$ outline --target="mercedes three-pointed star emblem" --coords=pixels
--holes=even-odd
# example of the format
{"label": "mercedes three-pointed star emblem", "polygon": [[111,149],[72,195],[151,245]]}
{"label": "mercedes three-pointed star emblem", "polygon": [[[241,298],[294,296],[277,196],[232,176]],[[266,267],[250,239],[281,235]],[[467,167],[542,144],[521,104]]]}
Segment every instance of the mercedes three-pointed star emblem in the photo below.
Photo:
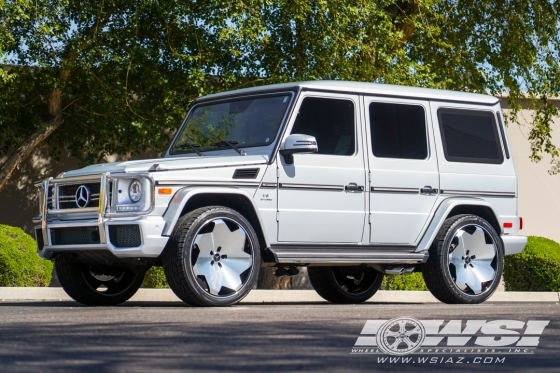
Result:
{"label": "mercedes three-pointed star emblem", "polygon": [[75,199],[76,204],[78,208],[84,208],[88,206],[90,201],[90,192],[89,188],[85,185],[81,185],[77,190],[76,192]]}

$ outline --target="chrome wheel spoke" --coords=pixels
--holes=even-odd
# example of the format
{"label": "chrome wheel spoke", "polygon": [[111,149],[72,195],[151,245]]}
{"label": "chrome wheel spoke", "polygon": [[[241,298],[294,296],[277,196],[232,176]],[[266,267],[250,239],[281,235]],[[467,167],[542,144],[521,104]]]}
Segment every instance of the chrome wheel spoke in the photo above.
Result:
{"label": "chrome wheel spoke", "polygon": [[219,267],[216,265],[211,264],[211,260],[204,258],[199,258],[195,267],[193,267],[194,273],[199,276],[204,276],[209,289],[209,292],[214,295],[218,295],[222,287],[222,273]]}
{"label": "chrome wheel spoke", "polygon": [[495,276],[495,271],[491,264],[491,260],[472,260],[473,265],[470,269],[473,273],[474,277],[475,277],[481,282],[485,282],[493,280]]}
{"label": "chrome wheel spoke", "polygon": [[212,255],[210,254],[215,248],[214,241],[212,233],[207,233],[205,234],[199,234],[196,238],[194,244],[198,245],[197,246],[200,251],[199,257],[206,257]]}
{"label": "chrome wheel spoke", "polygon": [[464,292],[467,288],[467,284],[469,281],[467,270],[462,267],[458,267],[457,269],[456,267],[456,279],[455,283],[459,289],[463,290]]}
{"label": "chrome wheel spoke", "polygon": [[230,269],[238,274],[238,276],[240,275],[251,266],[251,259],[250,257],[244,258],[232,258],[228,257],[227,260],[223,260],[222,263],[224,266]]}
{"label": "chrome wheel spoke", "polygon": [[230,267],[225,263],[219,268],[222,273],[222,286],[235,291],[239,290],[241,288],[242,284],[240,273]]}
{"label": "chrome wheel spoke", "polygon": [[245,232],[241,229],[239,227],[233,231],[231,231],[227,224],[222,219],[214,220],[215,225],[212,234],[215,248],[221,247],[220,253],[229,257],[250,257],[243,250],[245,244],[246,236]]}
{"label": "chrome wheel spoke", "polygon": [[465,247],[469,252],[468,254],[472,256],[474,255],[477,259],[493,259],[495,255],[495,247],[493,243],[488,244],[486,243],[485,234],[483,230],[479,227],[476,227],[476,231],[471,235],[466,232],[462,235]]}

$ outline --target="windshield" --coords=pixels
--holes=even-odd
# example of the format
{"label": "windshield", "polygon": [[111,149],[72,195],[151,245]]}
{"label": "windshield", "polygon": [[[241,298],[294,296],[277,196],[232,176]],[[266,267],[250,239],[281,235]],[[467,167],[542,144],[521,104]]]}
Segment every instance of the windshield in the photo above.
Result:
{"label": "windshield", "polygon": [[230,101],[204,105],[195,108],[173,144],[170,154],[200,153],[205,151],[236,147],[240,148],[270,145],[275,139],[291,98],[290,93],[271,96],[239,99]]}

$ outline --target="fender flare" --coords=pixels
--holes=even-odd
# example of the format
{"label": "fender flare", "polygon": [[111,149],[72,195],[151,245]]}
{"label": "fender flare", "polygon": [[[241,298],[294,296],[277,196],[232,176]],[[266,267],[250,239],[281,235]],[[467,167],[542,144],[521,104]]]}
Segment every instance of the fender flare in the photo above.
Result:
{"label": "fender flare", "polygon": [[[500,221],[499,217],[492,205],[483,199],[472,197],[449,197],[442,201],[437,208],[415,251],[416,252],[423,252],[428,250],[450,212],[457,206],[480,206],[490,209],[498,222]],[[502,229],[500,228],[498,235],[502,235]]]}
{"label": "fender flare", "polygon": [[163,215],[163,219],[166,221],[162,234],[164,236],[170,236],[178,220],[181,216],[181,214],[188,201],[194,196],[201,194],[232,194],[241,196],[247,199],[253,208],[262,232],[266,247],[268,247],[268,241],[264,226],[259,211],[250,194],[243,190],[232,187],[186,187],[177,191],[172,198],[167,209]]}

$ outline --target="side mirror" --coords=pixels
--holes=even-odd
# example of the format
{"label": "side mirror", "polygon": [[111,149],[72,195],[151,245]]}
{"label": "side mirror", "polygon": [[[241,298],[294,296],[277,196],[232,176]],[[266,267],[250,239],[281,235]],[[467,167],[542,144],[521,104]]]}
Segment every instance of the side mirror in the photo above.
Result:
{"label": "side mirror", "polygon": [[318,149],[317,142],[314,136],[299,134],[290,134],[286,139],[280,153],[284,157],[286,164],[293,164],[293,154],[313,153],[317,153]]}

